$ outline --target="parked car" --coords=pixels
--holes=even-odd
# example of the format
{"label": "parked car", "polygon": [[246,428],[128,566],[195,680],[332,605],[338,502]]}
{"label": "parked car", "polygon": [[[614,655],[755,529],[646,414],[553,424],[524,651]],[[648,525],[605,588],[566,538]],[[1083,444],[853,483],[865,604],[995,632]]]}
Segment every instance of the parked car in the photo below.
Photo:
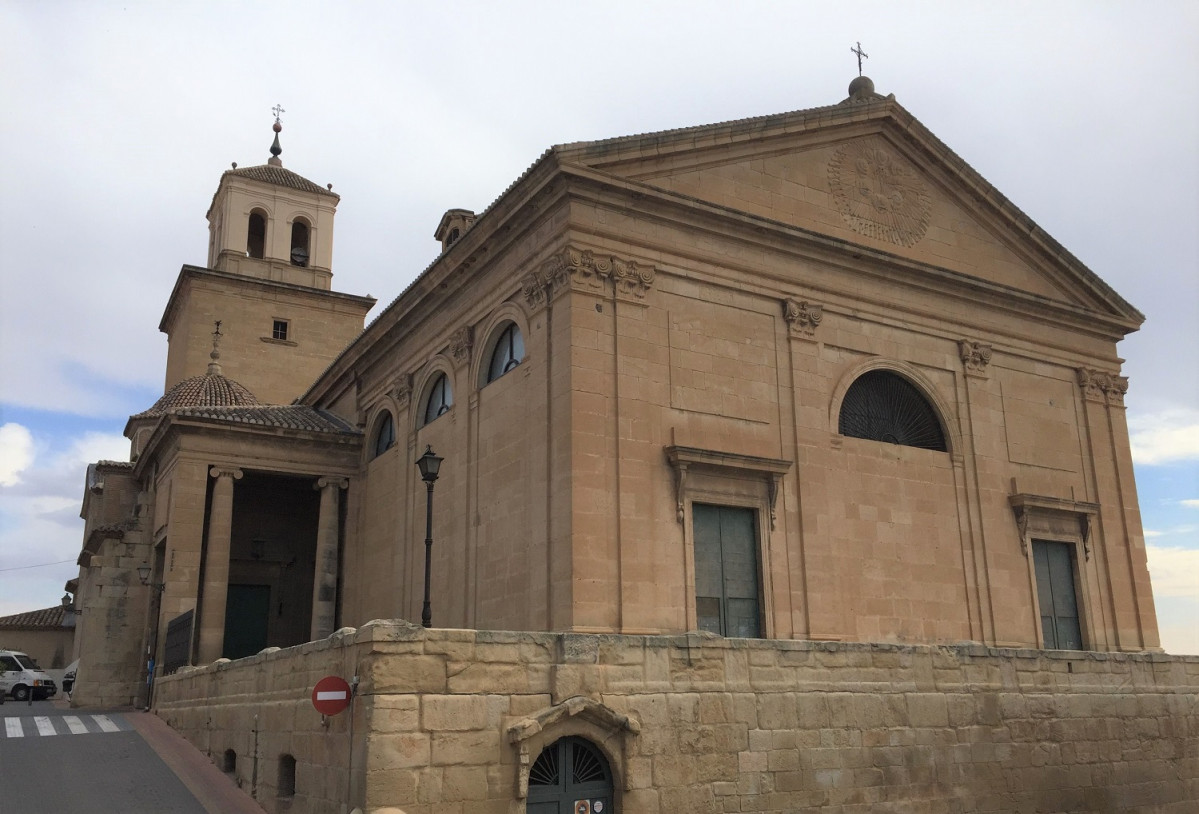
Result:
{"label": "parked car", "polygon": [[38,700],[53,697],[57,692],[57,686],[51,677],[40,668],[35,661],[26,654],[18,651],[0,650],[0,704],[5,696],[11,696],[15,701]]}

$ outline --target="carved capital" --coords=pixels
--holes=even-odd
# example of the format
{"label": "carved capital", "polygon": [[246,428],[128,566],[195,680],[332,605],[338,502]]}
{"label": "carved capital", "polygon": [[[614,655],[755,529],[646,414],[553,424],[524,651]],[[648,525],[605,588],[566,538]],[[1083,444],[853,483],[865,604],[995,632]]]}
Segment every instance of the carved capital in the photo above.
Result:
{"label": "carved capital", "polygon": [[237,480],[243,478],[243,471],[239,468],[231,467],[214,466],[210,468],[209,475],[213,478],[230,478]]}
{"label": "carved capital", "polygon": [[613,257],[611,263],[616,295],[630,297],[640,300],[644,299],[655,278],[655,271],[652,267],[640,266],[634,261],[624,261]]}
{"label": "carved capital", "polygon": [[472,347],[473,347],[473,329],[469,326],[463,326],[453,333],[450,339],[449,350],[452,357],[457,364],[461,364],[469,360]]}
{"label": "carved capital", "polygon": [[1124,403],[1124,397],[1128,388],[1128,377],[1113,375],[1103,371],[1087,368],[1077,368],[1078,382],[1087,400],[1123,407]]}
{"label": "carved capital", "polygon": [[807,338],[813,337],[823,318],[823,305],[788,298],[783,303],[783,317],[788,324],[792,335]]}
{"label": "carved capital", "polygon": [[987,367],[992,357],[992,345],[963,339],[958,342],[960,357],[967,375],[982,376],[987,375]]}
{"label": "carved capital", "polygon": [[347,478],[334,476],[324,476],[317,479],[314,485],[314,489],[320,491],[328,488],[343,489],[347,489],[349,483]]}
{"label": "carved capital", "polygon": [[655,268],[609,256],[597,255],[593,251],[567,246],[547,259],[535,270],[525,275],[521,281],[522,293],[531,309],[538,310],[561,293],[570,290],[606,295],[610,280],[616,295],[642,300],[655,279]]}
{"label": "carved capital", "polygon": [[411,398],[412,390],[412,374],[400,374],[395,381],[389,391],[389,395],[395,400],[398,406],[402,409],[407,406]]}

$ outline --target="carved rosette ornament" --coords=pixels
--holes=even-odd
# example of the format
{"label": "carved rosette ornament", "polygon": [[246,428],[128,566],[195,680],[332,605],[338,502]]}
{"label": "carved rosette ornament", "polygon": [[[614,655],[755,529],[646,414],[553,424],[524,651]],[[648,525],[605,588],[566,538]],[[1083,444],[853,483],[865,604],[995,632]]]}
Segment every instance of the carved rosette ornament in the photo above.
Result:
{"label": "carved rosette ornament", "polygon": [[830,161],[828,173],[830,190],[835,207],[855,232],[903,246],[912,246],[923,238],[928,228],[931,210],[931,201],[926,184],[902,158],[892,155],[881,139],[870,138],[852,141],[841,146]]}
{"label": "carved rosette ornament", "polygon": [[978,376],[982,377],[987,375],[987,368],[992,356],[992,345],[962,339],[958,342],[961,361],[962,361],[967,375]]}
{"label": "carved rosette ornament", "polygon": [[823,305],[799,301],[789,298],[783,302],[783,316],[788,325],[793,336],[809,338],[813,337],[823,318]]}
{"label": "carved rosette ornament", "polygon": [[617,296],[639,300],[644,299],[655,278],[655,268],[609,256],[597,255],[591,251],[568,246],[547,259],[535,270],[522,278],[522,292],[530,308],[535,310],[541,308],[563,291],[570,290],[601,294],[607,292],[609,280]]}
{"label": "carved rosette ornament", "polygon": [[457,364],[461,364],[465,362],[469,359],[471,350],[473,346],[473,329],[469,326],[464,326],[453,333],[450,339],[449,350],[452,357]]}
{"label": "carved rosette ornament", "polygon": [[1124,406],[1124,397],[1128,388],[1128,377],[1113,375],[1106,372],[1088,368],[1077,368],[1078,382],[1084,396],[1088,400],[1108,404],[1114,406]]}

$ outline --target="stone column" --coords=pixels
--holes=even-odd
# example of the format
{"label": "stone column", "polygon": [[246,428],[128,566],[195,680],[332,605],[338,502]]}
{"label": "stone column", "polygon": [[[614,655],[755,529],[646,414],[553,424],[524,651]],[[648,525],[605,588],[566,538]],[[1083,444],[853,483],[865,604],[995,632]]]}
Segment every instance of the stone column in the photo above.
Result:
{"label": "stone column", "polygon": [[310,640],[316,640],[327,637],[334,631],[338,575],[338,564],[339,490],[349,487],[347,478],[321,477],[313,487],[321,492],[317,533],[315,571],[314,575]]}
{"label": "stone column", "polygon": [[208,664],[222,657],[228,583],[232,527],[234,480],[242,478],[242,470],[235,468],[212,467],[209,474],[216,479],[209,514],[207,547],[204,562],[204,577],[200,621],[198,662],[202,665]]}

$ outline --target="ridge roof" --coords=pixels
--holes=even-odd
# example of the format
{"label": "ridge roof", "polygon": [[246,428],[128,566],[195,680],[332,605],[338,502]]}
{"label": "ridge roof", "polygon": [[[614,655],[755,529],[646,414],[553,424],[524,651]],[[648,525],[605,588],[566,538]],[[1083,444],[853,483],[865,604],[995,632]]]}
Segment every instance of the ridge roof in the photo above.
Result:
{"label": "ridge roof", "polygon": [[222,175],[222,181],[225,176],[240,177],[306,192],[321,195],[340,200],[340,195],[303,177],[296,173],[281,166],[269,165],[265,164],[227,170]]}

